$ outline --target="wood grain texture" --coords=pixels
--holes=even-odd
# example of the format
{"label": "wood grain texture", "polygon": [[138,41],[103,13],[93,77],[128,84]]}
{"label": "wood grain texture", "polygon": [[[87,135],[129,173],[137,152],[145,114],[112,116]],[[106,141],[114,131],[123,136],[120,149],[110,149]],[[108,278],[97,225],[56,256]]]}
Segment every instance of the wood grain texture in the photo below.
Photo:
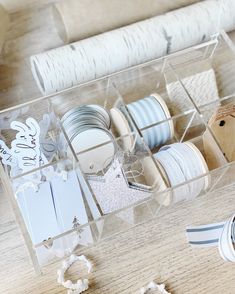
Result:
{"label": "wood grain texture", "polygon": [[[235,284],[233,273],[234,265],[223,261],[220,257],[216,248],[204,249],[191,249],[186,242],[185,227],[190,224],[198,224],[224,220],[234,212],[235,207],[231,204],[235,196],[234,187],[230,187],[225,191],[208,196],[203,196],[192,202],[186,202],[161,210],[155,220],[150,221],[100,243],[96,246],[76,253],[84,253],[94,262],[94,272],[89,276],[91,280],[91,289],[86,293],[138,293],[138,289],[153,279],[167,284],[169,290],[173,293],[197,293],[232,294]],[[54,264],[46,269],[43,276],[35,277],[21,237],[10,213],[5,197],[1,194],[1,234],[0,238],[2,278],[0,282],[1,293],[15,293],[20,294],[33,293],[37,294],[48,293],[67,293],[56,282],[56,270],[59,264]],[[70,271],[72,279],[76,277],[76,264]],[[223,203],[223,209],[220,208]]]}
{"label": "wood grain texture", "polygon": [[[166,283],[168,290],[174,294],[210,294],[233,294],[235,289],[234,264],[226,263],[221,259],[216,248],[204,249],[191,249],[186,242],[185,233],[185,225],[194,225],[225,220],[234,213],[235,205],[234,200],[235,194],[234,185],[207,196],[203,196],[193,201],[183,203],[170,207],[162,209],[154,220],[138,226],[108,240],[100,242],[97,246],[77,252],[77,254],[85,253],[94,263],[94,272],[90,275],[91,287],[86,293],[103,294],[126,294],[139,293],[138,289],[152,280]],[[50,19],[49,6],[44,6],[39,9],[37,18],[33,17],[34,6],[11,14],[11,28],[8,34],[8,40],[5,48],[4,63],[0,68],[0,86],[1,90],[0,97],[0,108],[10,106],[40,96],[31,78],[28,66],[21,68],[22,60],[33,54],[61,45],[61,41],[55,33]],[[36,277],[29,258],[23,239],[15,222],[10,205],[5,194],[1,190],[0,197],[0,250],[1,254],[0,263],[1,272],[0,287],[0,293],[7,294],[53,294],[57,293],[66,294],[65,290],[56,284],[56,270],[59,264],[54,264],[45,269],[44,275]],[[10,5],[17,4],[17,9],[24,8],[29,3],[49,3],[49,1],[1,0],[5,3]],[[70,271],[72,279],[77,277],[76,272],[77,267],[73,266]],[[227,174],[234,175],[234,169]],[[223,182],[228,178],[225,174]]]}

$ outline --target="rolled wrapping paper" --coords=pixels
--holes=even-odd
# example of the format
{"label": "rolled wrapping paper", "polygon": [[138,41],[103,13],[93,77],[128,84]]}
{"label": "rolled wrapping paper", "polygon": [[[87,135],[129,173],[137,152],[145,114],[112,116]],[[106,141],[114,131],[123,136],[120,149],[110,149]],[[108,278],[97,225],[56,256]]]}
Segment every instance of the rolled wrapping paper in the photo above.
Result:
{"label": "rolled wrapping paper", "polygon": [[[154,93],[149,96],[134,102],[127,105],[127,108],[135,123],[138,128],[142,133],[144,140],[151,150],[156,147],[165,143],[173,137],[174,132],[174,128],[172,120],[168,120],[171,116],[164,100],[158,94]],[[128,123],[128,118],[126,118],[126,114],[115,108],[110,110],[112,120],[120,136],[125,136],[131,133],[131,128]],[[123,139],[123,143],[126,149],[131,149],[133,143],[129,137]]]}
{"label": "rolled wrapping paper", "polygon": [[66,0],[58,2],[54,5],[53,10],[54,21],[60,36],[65,43],[70,43],[76,41],[111,30],[158,15],[168,11],[198,2],[200,0],[182,0],[168,1],[160,5],[158,0],[98,0]]}
{"label": "rolled wrapping paper", "polygon": [[[178,188],[173,190],[173,202],[178,202],[185,199],[193,199],[199,195],[203,190],[207,188],[209,179],[208,176],[202,177],[203,175],[208,173],[207,165],[202,155],[195,145],[190,142],[186,142],[182,143],[176,143],[163,147],[153,156],[159,164],[164,176],[170,187],[174,188],[175,187],[180,186]],[[161,199],[164,205],[168,205],[171,203],[171,199],[166,199],[165,197],[164,201]],[[156,177],[159,177],[159,174],[156,170]],[[178,185],[186,183],[181,186]],[[155,173],[155,170],[151,171]],[[172,197],[169,194],[168,197]]]}
{"label": "rolled wrapping paper", "polygon": [[235,27],[235,0],[229,0],[225,1],[222,7],[220,1],[212,0],[208,0],[159,16],[99,35],[65,46],[42,53],[31,57],[31,68],[36,82],[43,95],[51,94],[70,87],[105,76],[129,67],[146,62],[165,55],[202,42],[210,38],[210,36],[219,31],[218,22],[219,18],[221,21],[220,27],[227,31],[232,31]]}
{"label": "rolled wrapping paper", "polygon": [[8,30],[9,24],[9,18],[8,14],[2,5],[0,3],[0,55],[1,53],[5,39],[7,30]]}
{"label": "rolled wrapping paper", "polygon": [[191,246],[196,247],[205,247],[218,246],[221,257],[226,261],[235,262],[235,215],[233,215],[228,221],[220,223],[216,223],[207,225],[195,226],[188,226],[186,232],[188,241]]}

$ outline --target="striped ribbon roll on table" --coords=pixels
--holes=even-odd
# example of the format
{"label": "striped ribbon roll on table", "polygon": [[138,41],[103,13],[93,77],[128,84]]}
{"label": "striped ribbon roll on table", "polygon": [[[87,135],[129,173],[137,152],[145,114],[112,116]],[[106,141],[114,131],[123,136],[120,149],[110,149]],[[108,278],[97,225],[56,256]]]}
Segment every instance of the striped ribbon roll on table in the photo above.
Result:
{"label": "striped ribbon roll on table", "polygon": [[218,246],[221,257],[226,261],[235,262],[235,215],[233,215],[228,221],[224,222],[198,226],[191,226],[187,227],[186,233],[188,240],[189,244],[194,247],[205,247]]}

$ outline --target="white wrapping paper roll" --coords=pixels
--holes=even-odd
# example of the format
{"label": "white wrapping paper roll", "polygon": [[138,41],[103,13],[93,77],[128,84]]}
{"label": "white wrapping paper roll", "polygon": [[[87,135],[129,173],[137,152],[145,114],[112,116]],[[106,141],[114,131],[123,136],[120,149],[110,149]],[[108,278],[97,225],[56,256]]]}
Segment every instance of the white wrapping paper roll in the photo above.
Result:
{"label": "white wrapping paper roll", "polygon": [[59,34],[62,40],[66,43],[70,43],[76,41],[114,29],[139,21],[167,12],[167,11],[175,9],[198,2],[200,0],[185,0],[163,1],[160,6],[159,0],[98,0],[65,0],[59,2],[54,5],[53,10],[54,20]]}
{"label": "white wrapping paper roll", "polygon": [[8,30],[9,24],[9,18],[8,14],[1,4],[0,5],[0,55],[1,53],[5,39],[7,30]]}
{"label": "white wrapping paper roll", "polygon": [[226,0],[222,6],[221,1],[213,0],[208,0],[156,17],[87,39],[39,54],[31,57],[31,66],[33,74],[39,88],[44,95],[50,94],[118,71],[165,55],[202,42],[218,31],[218,20],[221,20],[221,27],[227,31],[235,29],[235,0]]}

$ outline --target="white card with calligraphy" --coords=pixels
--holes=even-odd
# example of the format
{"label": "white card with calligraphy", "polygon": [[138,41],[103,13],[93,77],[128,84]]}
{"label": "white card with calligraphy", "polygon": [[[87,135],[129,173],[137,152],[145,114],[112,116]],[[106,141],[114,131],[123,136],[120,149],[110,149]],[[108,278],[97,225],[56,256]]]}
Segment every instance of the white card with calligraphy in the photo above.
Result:
{"label": "white card with calligraphy", "polygon": [[21,122],[15,121],[11,122],[11,128],[17,131],[16,139],[12,141],[11,146],[11,153],[13,157],[17,159],[18,166],[24,173],[48,163],[48,161],[44,155],[41,151],[40,146],[40,129],[39,125],[36,120],[32,118],[28,118],[25,124]]}
{"label": "white card with calligraphy", "polygon": [[7,147],[4,141],[0,140],[0,158],[2,158],[2,162],[4,165],[8,165],[12,167],[13,168],[17,167],[17,159],[12,152],[12,150]]}

